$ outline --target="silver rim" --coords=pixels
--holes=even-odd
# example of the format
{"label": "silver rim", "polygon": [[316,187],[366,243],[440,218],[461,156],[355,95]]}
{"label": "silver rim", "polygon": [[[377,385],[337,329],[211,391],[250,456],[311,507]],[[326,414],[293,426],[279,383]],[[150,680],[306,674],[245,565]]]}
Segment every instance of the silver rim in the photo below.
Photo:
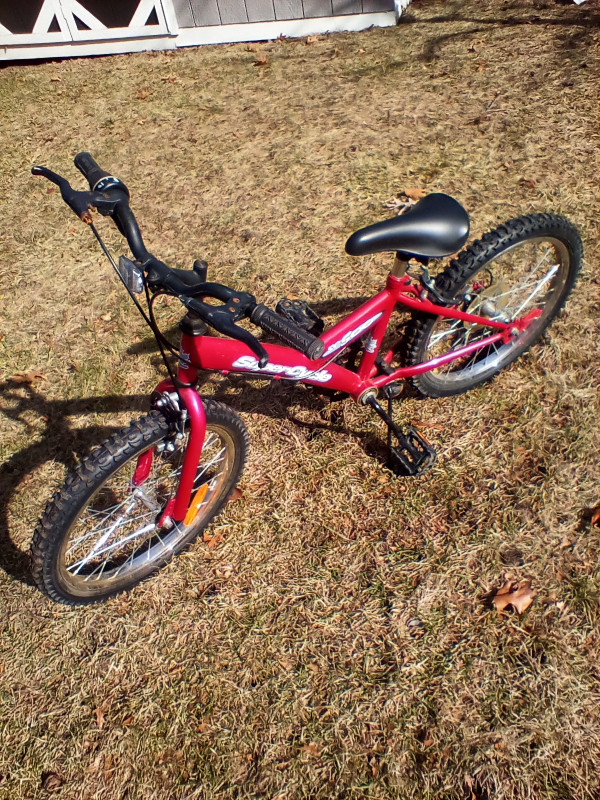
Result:
{"label": "silver rim", "polygon": [[[517,243],[486,263],[460,290],[459,294],[468,293],[473,296],[467,310],[479,315],[507,322],[526,315],[535,309],[541,309],[542,313],[522,334],[507,344],[497,343],[431,372],[428,376],[445,384],[461,381],[477,381],[489,373],[494,373],[528,347],[547,323],[561,299],[569,272],[569,258],[566,246],[556,238],[538,237]],[[491,328],[469,325],[457,320],[439,319],[433,327],[426,348],[425,360],[442,355],[490,335]]]}
{"label": "silver rim", "polygon": [[200,491],[198,513],[188,525],[166,521],[159,527],[159,522],[166,506],[177,490],[187,439],[172,442],[174,450],[170,449],[170,439],[164,439],[153,445],[153,460],[149,477],[139,486],[133,486],[132,480],[141,453],[137,454],[111,474],[97,490],[71,526],[62,544],[59,562],[60,580],[68,590],[79,595],[92,595],[104,592],[112,585],[134,581],[169,559],[187,537],[199,530],[221,500],[234,464],[235,446],[230,434],[223,428],[211,425],[207,430],[201,461],[195,480],[192,496]]}

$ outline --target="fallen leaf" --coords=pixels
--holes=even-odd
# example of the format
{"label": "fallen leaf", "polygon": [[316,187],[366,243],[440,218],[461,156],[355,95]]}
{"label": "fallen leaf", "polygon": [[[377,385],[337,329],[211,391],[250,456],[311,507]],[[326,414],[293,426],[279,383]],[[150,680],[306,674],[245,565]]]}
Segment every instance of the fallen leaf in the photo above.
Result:
{"label": "fallen leaf", "polygon": [[61,82],[62,79],[57,75],[55,75],[50,78],[51,83],[52,82]]}
{"label": "fallen leaf", "polygon": [[208,547],[212,549],[222,542],[224,537],[221,533],[218,533],[213,536],[212,537],[205,532],[203,535],[204,542],[208,544]]}
{"label": "fallen leaf", "polygon": [[315,42],[319,40],[319,36],[317,35],[308,35],[306,39],[306,45],[311,45],[315,43]]}
{"label": "fallen leaf", "polygon": [[57,773],[53,772],[43,772],[42,775],[42,780],[41,784],[43,789],[47,792],[54,792],[58,790],[63,784],[63,780]]}
{"label": "fallen leaf", "polygon": [[264,66],[269,65],[270,62],[266,55],[262,54],[259,54],[254,62],[254,66]]}
{"label": "fallen leaf", "polygon": [[306,752],[315,757],[319,757],[320,755],[319,751],[315,743],[311,742],[302,748],[304,752]]}
{"label": "fallen leaf", "polygon": [[31,371],[33,372],[21,373],[17,373],[9,379],[10,382],[18,384],[31,384],[36,382],[45,380],[46,376],[38,371]]}
{"label": "fallen leaf", "polygon": [[106,322],[110,322],[112,319],[112,314],[109,312],[101,317],[102,320]]}
{"label": "fallen leaf", "polygon": [[404,190],[403,194],[407,197],[415,202],[427,196],[427,192],[422,189],[418,188],[410,188],[405,190]]}
{"label": "fallen leaf", "polygon": [[518,180],[519,185],[526,186],[533,188],[536,186],[536,181],[532,179],[527,179],[523,177],[522,177]]}
{"label": "fallen leaf", "polygon": [[102,730],[104,725],[105,719],[105,714],[101,708],[97,707],[94,711],[96,718],[97,726],[99,730]]}
{"label": "fallen leaf", "polygon": [[537,593],[532,587],[529,580],[525,580],[516,585],[512,580],[507,580],[503,586],[498,591],[494,597],[493,602],[499,612],[506,609],[509,605],[515,608],[520,615],[530,606]]}
{"label": "fallen leaf", "polygon": [[229,500],[230,503],[235,501],[238,500],[243,499],[244,495],[242,491],[237,487],[236,487],[231,494]]}
{"label": "fallen leaf", "polygon": [[147,90],[143,89],[138,92],[137,97],[138,100],[146,100],[149,94]]}
{"label": "fallen leaf", "polygon": [[592,508],[592,513],[590,521],[592,526],[593,525],[598,525],[600,522],[600,504],[593,509]]}

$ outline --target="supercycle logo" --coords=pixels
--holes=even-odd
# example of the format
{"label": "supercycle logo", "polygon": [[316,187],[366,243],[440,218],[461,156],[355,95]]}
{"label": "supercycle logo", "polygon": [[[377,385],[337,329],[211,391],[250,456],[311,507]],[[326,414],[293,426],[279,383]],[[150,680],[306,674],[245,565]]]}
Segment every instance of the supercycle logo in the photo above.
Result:
{"label": "supercycle logo", "polygon": [[331,373],[325,370],[314,371],[302,366],[292,366],[269,363],[263,368],[260,368],[256,359],[250,356],[242,356],[232,364],[232,368],[236,368],[248,370],[256,372],[281,375],[294,380],[300,380],[309,379],[313,381],[324,383],[330,381],[332,377]]}
{"label": "supercycle logo", "polygon": [[328,347],[326,351],[323,353],[322,358],[327,357],[348,344],[356,338],[362,333],[370,328],[381,316],[382,312],[379,313],[370,318],[354,329],[345,334],[339,341],[334,343]]}
{"label": "supercycle logo", "polygon": [[188,369],[191,365],[191,359],[190,355],[181,348],[179,352],[179,366],[183,369]]}

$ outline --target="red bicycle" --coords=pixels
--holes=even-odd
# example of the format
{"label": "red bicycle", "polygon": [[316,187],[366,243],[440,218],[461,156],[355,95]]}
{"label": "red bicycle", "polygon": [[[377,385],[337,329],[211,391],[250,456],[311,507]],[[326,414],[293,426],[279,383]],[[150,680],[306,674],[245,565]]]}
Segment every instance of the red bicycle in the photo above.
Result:
{"label": "red bicycle", "polygon": [[[406,378],[423,396],[440,397],[462,393],[487,381],[525,352],[539,337],[562,308],[575,283],[583,255],[581,237],[568,219],[552,214],[532,214],[508,221],[469,246],[432,280],[427,261],[455,253],[465,244],[469,231],[469,216],[457,201],[443,194],[430,194],[402,214],[356,231],[346,242],[346,251],[353,256],[389,251],[396,255],[384,289],[329,329],[304,301],[283,299],[273,312],[249,294],[207,280],[207,263],[197,260],[190,271],[170,268],[146,250],[123,182],[100,169],[89,153],[79,153],[74,162],[89,182],[90,191],[75,191],[64,178],[41,166],[31,170],[59,185],[63,199],[90,228],[155,335],[170,376],[153,391],[150,413],[110,438],[83,461],[49,503],[35,530],[32,546],[32,571],[37,585],[53,599],[69,604],[90,604],[132,587],[189,545],[221,510],[242,475],[248,447],[247,431],[238,415],[221,403],[200,398],[195,386],[201,369],[303,383],[340,393],[372,408],[386,422],[390,469],[401,475],[416,475],[432,465],[436,451],[413,427],[403,431],[392,420],[392,404]],[[159,329],[152,307],[157,294],[175,295],[185,307],[176,375],[165,354],[171,346]],[[101,239],[89,213],[93,209],[112,218],[129,245],[135,260],[121,256],[117,265]],[[399,342],[384,345],[392,313],[400,308],[412,313],[406,333]],[[237,323],[245,318],[287,346],[261,341]],[[418,263],[420,275],[408,274],[410,260]],[[228,338],[208,335],[208,325]],[[145,297],[145,309],[135,295]],[[377,400],[387,399],[387,411]]]}

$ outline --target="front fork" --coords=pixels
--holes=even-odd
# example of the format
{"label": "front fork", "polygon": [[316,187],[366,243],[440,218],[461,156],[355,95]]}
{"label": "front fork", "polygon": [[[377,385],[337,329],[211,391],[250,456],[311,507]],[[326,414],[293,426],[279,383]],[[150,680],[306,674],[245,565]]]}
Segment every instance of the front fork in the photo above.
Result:
{"label": "front fork", "polygon": [[[178,380],[187,385],[178,389],[178,396],[184,404],[189,424],[190,433],[184,456],[179,484],[175,497],[170,500],[161,518],[162,523],[168,516],[176,523],[184,521],[189,508],[194,483],[197,473],[206,433],[206,417],[201,398],[193,386],[197,376],[197,371],[190,368],[185,369],[179,368],[178,375]],[[156,387],[155,394],[161,395],[174,392],[175,388],[170,380],[164,380]],[[145,453],[141,458],[148,457]]]}

